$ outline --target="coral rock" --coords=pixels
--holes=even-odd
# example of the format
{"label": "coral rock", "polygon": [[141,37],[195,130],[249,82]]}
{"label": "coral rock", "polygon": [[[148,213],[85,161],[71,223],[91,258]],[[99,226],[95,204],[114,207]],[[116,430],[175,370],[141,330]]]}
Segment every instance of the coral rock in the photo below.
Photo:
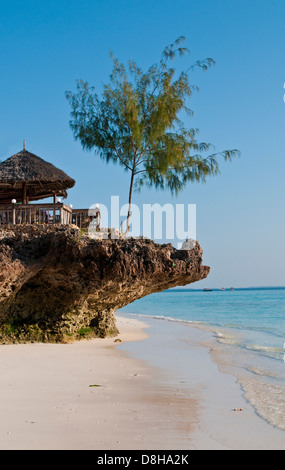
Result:
{"label": "coral rock", "polygon": [[197,241],[191,250],[177,250],[170,244],[160,245],[151,240],[135,238],[94,240],[74,226],[30,226],[0,227],[0,342],[51,341],[63,342],[87,337],[114,335],[118,333],[114,314],[116,310],[144,296],[178,286],[183,286],[206,278],[210,268],[202,265],[202,251]]}

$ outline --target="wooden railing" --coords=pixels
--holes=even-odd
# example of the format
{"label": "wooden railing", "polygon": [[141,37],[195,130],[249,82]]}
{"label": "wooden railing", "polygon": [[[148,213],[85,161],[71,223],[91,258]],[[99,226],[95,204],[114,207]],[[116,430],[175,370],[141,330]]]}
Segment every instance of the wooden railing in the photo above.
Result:
{"label": "wooden railing", "polygon": [[72,223],[80,228],[87,229],[89,226],[91,219],[89,215],[89,210],[87,209],[72,209]]}
{"label": "wooden railing", "polygon": [[51,224],[72,224],[72,209],[68,206],[62,203],[57,203],[55,204],[0,204],[0,224],[18,225],[19,224],[44,224],[42,223]]}

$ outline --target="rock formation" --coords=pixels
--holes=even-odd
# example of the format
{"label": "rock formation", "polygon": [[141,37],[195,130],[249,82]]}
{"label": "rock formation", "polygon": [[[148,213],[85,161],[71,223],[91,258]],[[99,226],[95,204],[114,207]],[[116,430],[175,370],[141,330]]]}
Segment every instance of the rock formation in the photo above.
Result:
{"label": "rock formation", "polygon": [[187,285],[207,277],[210,268],[202,265],[202,250],[197,242],[191,250],[177,250],[170,244],[159,245],[147,239],[92,240],[75,226],[31,226],[0,227],[0,343],[35,341],[48,342],[65,342],[87,337],[114,335],[118,333],[114,314],[116,310],[151,293],[158,292],[177,286]]}

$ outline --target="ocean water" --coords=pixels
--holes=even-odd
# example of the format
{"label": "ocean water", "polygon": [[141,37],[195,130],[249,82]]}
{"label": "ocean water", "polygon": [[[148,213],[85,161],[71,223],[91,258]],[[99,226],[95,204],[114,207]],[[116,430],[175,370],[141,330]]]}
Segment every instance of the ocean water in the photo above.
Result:
{"label": "ocean water", "polygon": [[256,288],[225,290],[214,289],[210,291],[194,289],[181,288],[150,295],[123,308],[118,313],[126,313],[144,317],[150,316],[165,321],[178,322],[188,326],[207,330],[211,335],[211,341],[206,345],[209,349],[213,359],[217,364],[222,372],[235,375],[243,391],[245,397],[255,408],[257,413],[274,426],[285,431],[285,288]]}

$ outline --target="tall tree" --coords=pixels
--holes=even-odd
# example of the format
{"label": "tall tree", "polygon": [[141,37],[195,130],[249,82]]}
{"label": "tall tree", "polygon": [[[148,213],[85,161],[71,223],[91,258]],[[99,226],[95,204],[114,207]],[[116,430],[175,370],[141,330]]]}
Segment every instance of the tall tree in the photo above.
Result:
{"label": "tall tree", "polygon": [[196,62],[185,71],[178,73],[171,65],[176,57],[182,57],[190,52],[188,48],[181,47],[185,37],[181,37],[164,49],[159,63],[153,65],[145,72],[132,61],[126,66],[118,61],[111,53],[113,67],[109,83],[104,85],[100,98],[93,88],[82,80],[77,81],[77,89],[76,93],[66,92],[66,96],[71,106],[71,116],[70,125],[75,138],[80,141],[84,149],[94,150],[106,161],[117,162],[130,172],[129,201],[126,233],[129,232],[133,190],[139,189],[144,185],[167,189],[177,194],[188,182],[205,182],[208,176],[219,174],[219,156],[228,161],[239,153],[237,149],[223,151],[218,153],[209,154],[212,144],[196,141],[198,129],[186,129],[180,115],[191,116],[193,113],[187,103],[196,87],[190,84],[189,77],[192,70],[197,66],[207,71],[214,62],[211,58]]}

